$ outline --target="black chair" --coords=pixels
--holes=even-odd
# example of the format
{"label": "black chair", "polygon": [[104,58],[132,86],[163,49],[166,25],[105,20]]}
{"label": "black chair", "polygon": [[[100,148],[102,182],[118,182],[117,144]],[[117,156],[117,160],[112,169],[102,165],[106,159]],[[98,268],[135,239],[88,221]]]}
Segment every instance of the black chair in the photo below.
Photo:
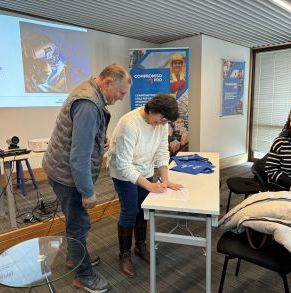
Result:
{"label": "black chair", "polygon": [[244,198],[247,198],[249,195],[257,193],[261,190],[260,184],[256,178],[235,177],[231,177],[226,180],[227,185],[229,189],[229,194],[226,211],[228,213],[232,194],[233,193],[241,195],[244,195]]}
{"label": "black chair", "polygon": [[268,181],[267,176],[265,172],[265,166],[268,154],[267,153],[264,157],[258,160],[252,165],[251,170],[255,177],[258,181],[262,189],[262,191],[268,191],[270,188]]}
{"label": "black chair", "polygon": [[251,170],[254,175],[256,180],[258,181],[260,185],[261,191],[281,191],[286,189],[268,182],[267,174],[266,174],[265,170],[265,166],[268,154],[267,153],[264,157],[259,160],[258,160],[252,165]]}
{"label": "black chair", "polygon": [[235,275],[237,276],[239,272],[241,259],[246,261],[257,265],[276,272],[282,277],[285,291],[285,293],[289,293],[288,281],[287,280],[287,275],[291,270],[291,253],[282,246],[275,242],[270,245],[261,248],[257,250],[252,248],[249,244],[247,238],[245,234],[237,234],[230,232],[225,232],[221,237],[218,242],[217,247],[217,251],[225,255],[224,263],[221,278],[219,290],[218,292],[222,293],[223,289],[224,283],[228,262],[231,259],[238,259]]}
{"label": "black chair", "polygon": [[232,193],[243,195],[245,199],[250,195],[263,191],[274,190],[274,188],[268,183],[267,176],[265,172],[265,166],[267,155],[264,156],[264,157],[258,160],[252,165],[251,170],[254,175],[254,178],[236,177],[232,177],[226,180],[229,190],[229,194],[226,212],[228,212],[230,204]]}

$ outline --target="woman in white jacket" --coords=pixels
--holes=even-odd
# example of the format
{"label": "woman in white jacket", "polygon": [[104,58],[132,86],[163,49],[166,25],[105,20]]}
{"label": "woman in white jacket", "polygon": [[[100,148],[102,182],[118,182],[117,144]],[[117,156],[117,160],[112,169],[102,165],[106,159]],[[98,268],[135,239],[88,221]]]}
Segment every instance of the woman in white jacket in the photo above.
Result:
{"label": "woman in white jacket", "polygon": [[[119,246],[120,250],[119,258],[120,268],[122,272],[128,276],[133,277],[136,273],[131,258],[131,247],[133,230],[136,242],[134,250],[135,254],[147,262],[149,262],[149,253],[145,246],[147,222],[144,219],[141,204],[149,192],[162,193],[167,187],[176,190],[180,189],[181,185],[173,183],[168,180],[168,165],[169,161],[168,140],[168,122],[175,121],[178,117],[178,106],[175,98],[169,95],[163,94],[158,94],[147,103],[144,107],[138,108],[124,115],[119,121],[114,131],[108,153],[110,174],[113,180],[115,188],[120,200],[121,209],[118,227]],[[160,182],[152,182],[152,178],[154,173],[154,166],[158,167],[160,175]]]}

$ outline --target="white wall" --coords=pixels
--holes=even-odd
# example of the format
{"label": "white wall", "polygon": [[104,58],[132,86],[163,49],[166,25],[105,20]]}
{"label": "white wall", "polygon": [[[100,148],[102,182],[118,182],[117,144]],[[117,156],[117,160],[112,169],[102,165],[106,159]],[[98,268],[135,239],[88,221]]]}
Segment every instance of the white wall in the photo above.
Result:
{"label": "white wall", "polygon": [[[250,49],[221,40],[202,35],[201,90],[201,114],[200,129],[200,151],[218,151],[220,154],[220,158],[225,158],[247,153],[247,148],[246,144],[247,138],[247,120],[249,69]],[[226,59],[236,61],[246,61],[244,96],[244,107],[243,111],[244,115],[240,115],[224,117],[220,117],[221,98],[222,90],[222,59]]]}
{"label": "white wall", "polygon": [[[235,156],[246,153],[247,129],[247,117],[249,66],[250,49],[204,35],[199,35],[163,44],[163,47],[189,47],[190,53],[189,104],[189,151],[220,152],[220,158],[225,158]],[[244,115],[233,116],[221,119],[220,114],[222,87],[223,76],[222,75],[222,58],[237,61],[246,61],[246,67],[244,93],[245,100],[244,107]]]}
{"label": "white wall", "polygon": [[[60,107],[35,107],[31,108],[0,108],[0,148],[7,149],[6,139],[15,135],[20,138],[20,147],[27,147],[27,140],[35,138],[50,137],[58,112],[59,113]],[[129,59],[128,54],[128,48],[136,48],[157,47],[154,44],[111,34],[90,30],[88,31],[90,43],[90,56],[92,61],[93,75],[97,74],[106,66],[113,63],[118,63],[127,67]],[[112,115],[110,126],[108,131],[109,135],[119,119],[122,115],[130,110],[130,105],[129,96],[122,102],[117,102],[116,105],[110,107],[109,109]],[[30,162],[32,167],[36,168],[41,166],[40,160],[35,160]],[[15,14],[8,14],[14,16],[20,16]]]}
{"label": "white wall", "polygon": [[[189,112],[189,146],[191,151],[219,151],[221,159],[246,153],[247,103],[249,64],[250,49],[204,35],[200,35],[166,43],[159,47],[190,47]],[[19,137],[21,141],[20,146],[27,147],[27,141],[32,138],[49,137],[52,131],[56,117],[59,111],[60,107],[44,107],[42,108],[0,108],[0,148],[6,148],[6,139],[15,135]],[[90,55],[92,62],[93,74],[98,74],[107,64],[118,63],[128,66],[128,48],[149,48],[158,46],[153,44],[102,32],[89,30],[90,50]],[[220,107],[222,87],[222,58],[233,60],[246,60],[244,115],[220,118]],[[110,108],[112,116],[108,132],[109,136],[120,117],[130,110],[130,102],[128,97],[123,103],[119,102]],[[31,162],[33,167],[40,167],[40,160]]]}

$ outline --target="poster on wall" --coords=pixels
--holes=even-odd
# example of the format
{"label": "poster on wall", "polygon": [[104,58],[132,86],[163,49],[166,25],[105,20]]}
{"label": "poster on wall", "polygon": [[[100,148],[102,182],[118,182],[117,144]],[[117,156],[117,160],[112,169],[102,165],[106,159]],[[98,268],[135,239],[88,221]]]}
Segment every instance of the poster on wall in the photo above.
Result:
{"label": "poster on wall", "polygon": [[169,147],[171,156],[182,150],[188,150],[188,129],[189,119],[188,114],[189,88],[189,48],[165,48],[161,49],[129,49],[129,66],[132,79],[131,96],[131,110],[142,106],[158,93],[170,94],[177,100],[180,114],[178,119],[174,122],[169,124]]}
{"label": "poster on wall", "polygon": [[223,59],[223,85],[222,96],[221,115],[222,117],[226,116],[237,115],[243,115],[244,91],[245,61],[232,61]]}

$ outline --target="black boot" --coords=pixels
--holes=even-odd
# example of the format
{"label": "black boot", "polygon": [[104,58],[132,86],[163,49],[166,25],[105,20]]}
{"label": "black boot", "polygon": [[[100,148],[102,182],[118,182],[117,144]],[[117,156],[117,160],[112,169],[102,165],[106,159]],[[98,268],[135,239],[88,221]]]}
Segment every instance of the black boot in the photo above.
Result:
{"label": "black boot", "polygon": [[118,222],[118,229],[119,247],[120,251],[119,258],[119,263],[121,272],[130,277],[134,277],[136,274],[131,258],[131,251],[132,239],[133,227],[127,227],[121,226]]}
{"label": "black boot", "polygon": [[150,263],[150,254],[146,246],[146,242],[147,222],[148,221],[144,220],[143,213],[139,214],[136,219],[136,223],[134,227],[135,242],[135,246],[134,253],[142,259],[148,263]]}

